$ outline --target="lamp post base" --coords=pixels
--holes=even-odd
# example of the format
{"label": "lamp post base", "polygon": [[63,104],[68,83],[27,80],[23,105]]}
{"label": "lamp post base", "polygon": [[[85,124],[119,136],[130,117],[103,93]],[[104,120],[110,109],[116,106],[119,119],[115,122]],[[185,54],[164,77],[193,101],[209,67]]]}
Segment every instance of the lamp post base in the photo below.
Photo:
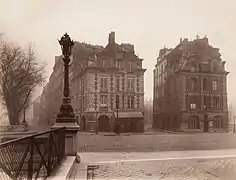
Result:
{"label": "lamp post base", "polygon": [[71,105],[71,102],[70,98],[66,97],[65,98],[64,96],[63,101],[60,107],[60,112],[58,113],[56,122],[74,122],[76,121],[74,111],[73,113],[73,109]]}
{"label": "lamp post base", "polygon": [[78,150],[78,139],[77,135],[80,127],[76,122],[75,114],[73,113],[73,109],[70,103],[70,99],[68,98],[63,98],[63,102],[60,108],[60,111],[57,116],[56,123],[50,128],[55,129],[63,127],[66,127],[66,132],[65,147],[65,151],[66,155],[76,155],[76,154]]}

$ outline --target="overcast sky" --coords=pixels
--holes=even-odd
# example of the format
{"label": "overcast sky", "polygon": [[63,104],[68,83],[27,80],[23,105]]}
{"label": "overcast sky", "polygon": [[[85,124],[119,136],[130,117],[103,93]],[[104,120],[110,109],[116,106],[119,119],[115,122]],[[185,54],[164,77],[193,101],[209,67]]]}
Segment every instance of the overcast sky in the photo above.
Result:
{"label": "overcast sky", "polygon": [[97,44],[106,45],[108,38],[108,34],[111,30],[116,32],[116,39],[117,43],[128,42],[135,45],[136,52],[140,57],[144,59],[143,66],[148,69],[145,75],[145,96],[148,98],[152,97],[153,86],[153,77],[152,73],[155,64],[159,49],[165,47],[173,47],[179,42],[180,37],[193,39],[198,35],[203,36],[207,35],[212,45],[219,48],[223,59],[227,61],[227,69],[230,73],[228,80],[228,89],[230,100],[236,104],[235,85],[236,71],[233,72],[236,66],[236,0],[134,0],[36,0],[0,0],[0,32],[4,32],[7,38],[23,45],[34,42],[40,59],[48,62],[47,72],[50,76],[54,62],[54,56],[60,54],[60,48],[58,44],[57,39],[66,32],[74,39],[82,42],[84,41],[93,44]]}

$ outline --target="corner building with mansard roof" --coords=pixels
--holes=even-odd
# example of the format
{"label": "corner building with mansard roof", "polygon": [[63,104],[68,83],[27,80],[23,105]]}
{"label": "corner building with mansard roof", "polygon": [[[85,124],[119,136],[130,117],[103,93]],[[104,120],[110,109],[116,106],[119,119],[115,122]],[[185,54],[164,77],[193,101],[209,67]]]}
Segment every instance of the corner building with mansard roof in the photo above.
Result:
{"label": "corner building with mansard roof", "polygon": [[70,78],[71,87],[72,105],[75,111],[77,119],[81,127],[81,131],[94,131],[98,130],[98,132],[113,132],[117,123],[120,124],[120,132],[144,132],[144,118],[143,114],[144,108],[144,74],[146,70],[142,68],[142,59],[135,55],[134,46],[130,44],[117,44],[115,41],[115,32],[111,32],[108,39],[108,43],[105,47],[88,45],[91,51],[87,54],[82,55],[78,52],[73,52],[73,60],[71,70],[72,74]]}
{"label": "corner building with mansard roof", "polygon": [[154,71],[154,84],[153,115],[153,128],[170,130],[191,131],[214,131],[228,131],[228,125],[229,121],[228,117],[227,96],[227,77],[228,73],[225,69],[225,64],[226,62],[221,59],[221,55],[218,48],[215,48],[210,45],[207,37],[201,38],[197,37],[194,41],[189,41],[188,39],[180,40],[179,44],[173,49],[164,48],[159,51],[159,56]]}

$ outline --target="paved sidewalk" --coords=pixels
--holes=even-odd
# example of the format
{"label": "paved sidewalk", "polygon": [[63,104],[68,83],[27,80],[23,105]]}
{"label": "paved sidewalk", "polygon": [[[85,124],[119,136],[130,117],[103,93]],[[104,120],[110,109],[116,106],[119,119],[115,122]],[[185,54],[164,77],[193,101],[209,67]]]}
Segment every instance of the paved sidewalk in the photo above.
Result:
{"label": "paved sidewalk", "polygon": [[185,151],[179,151],[157,152],[121,152],[99,153],[80,153],[81,161],[85,163],[85,162],[89,164],[100,164],[102,163],[107,164],[119,162],[128,162],[147,161],[151,161],[172,160],[176,160],[197,159],[202,159],[229,158],[236,158],[236,149],[226,149],[222,150],[207,150]]}

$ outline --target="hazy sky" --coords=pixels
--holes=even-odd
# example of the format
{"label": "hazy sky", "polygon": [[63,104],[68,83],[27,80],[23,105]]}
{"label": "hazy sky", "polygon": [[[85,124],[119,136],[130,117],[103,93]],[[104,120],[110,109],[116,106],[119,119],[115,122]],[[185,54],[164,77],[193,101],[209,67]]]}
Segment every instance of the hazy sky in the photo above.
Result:
{"label": "hazy sky", "polygon": [[48,74],[50,74],[54,63],[54,56],[61,53],[57,40],[67,31],[75,40],[87,42],[91,44],[97,44],[106,45],[108,38],[108,34],[111,30],[116,32],[116,39],[118,43],[127,42],[134,44],[137,54],[144,59],[143,66],[148,69],[145,75],[145,95],[147,98],[152,97],[153,83],[153,79],[152,72],[155,64],[159,49],[165,47],[174,47],[179,41],[180,37],[185,37],[191,39],[195,38],[197,34],[201,36],[207,35],[212,45],[219,48],[223,59],[227,61],[227,70],[230,71],[228,89],[230,100],[236,103],[236,95],[234,95],[236,72],[232,72],[236,66],[236,0],[135,0],[38,0],[0,0],[0,31],[6,34],[9,39],[25,45],[28,43],[35,43],[38,54],[41,59],[48,62]]}

